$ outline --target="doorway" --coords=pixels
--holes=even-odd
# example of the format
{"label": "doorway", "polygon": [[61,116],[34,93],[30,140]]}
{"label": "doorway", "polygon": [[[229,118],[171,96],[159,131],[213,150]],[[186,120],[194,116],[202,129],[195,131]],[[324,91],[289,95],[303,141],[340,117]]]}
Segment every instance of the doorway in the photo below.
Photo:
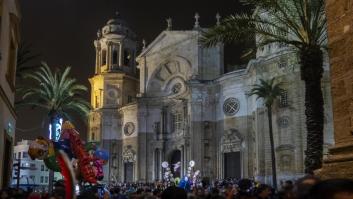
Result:
{"label": "doorway", "polygon": [[[181,175],[181,152],[180,150],[174,150],[171,155],[171,162],[170,160],[171,166],[171,170],[173,174],[174,177],[179,177],[180,179]],[[176,164],[179,163],[180,165],[178,166],[180,167],[175,170],[174,167],[175,169],[174,165]]]}
{"label": "doorway", "polygon": [[124,178],[125,182],[133,182],[133,162],[128,162],[124,163]]}
{"label": "doorway", "polygon": [[240,179],[241,177],[241,155],[239,150],[238,152],[234,152],[224,153],[224,178],[233,178]]}

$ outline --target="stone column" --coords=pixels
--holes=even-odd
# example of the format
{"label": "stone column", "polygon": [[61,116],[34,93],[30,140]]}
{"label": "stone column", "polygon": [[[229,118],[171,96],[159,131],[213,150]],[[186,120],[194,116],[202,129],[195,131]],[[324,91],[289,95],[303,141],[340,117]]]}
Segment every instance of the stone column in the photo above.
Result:
{"label": "stone column", "polygon": [[112,70],[112,42],[108,42],[107,45],[107,69],[108,71]]}
{"label": "stone column", "polygon": [[98,41],[95,42],[96,50],[96,61],[95,66],[96,64],[95,69],[95,74],[98,74],[99,72],[99,66],[100,68],[99,60],[99,56],[100,52],[99,54],[100,48],[98,45]]}
{"label": "stone column", "polygon": [[123,61],[123,45],[121,42],[119,46],[120,47],[119,52],[119,67],[122,67],[124,59]]}
{"label": "stone column", "polygon": [[326,12],[328,20],[328,31],[329,51],[331,70],[331,81],[333,104],[335,143],[334,147],[330,149],[330,154],[327,159],[324,160],[323,168],[318,171],[318,174],[323,178],[349,178],[353,179],[353,96],[353,69],[352,65],[353,61],[353,0],[326,0]]}

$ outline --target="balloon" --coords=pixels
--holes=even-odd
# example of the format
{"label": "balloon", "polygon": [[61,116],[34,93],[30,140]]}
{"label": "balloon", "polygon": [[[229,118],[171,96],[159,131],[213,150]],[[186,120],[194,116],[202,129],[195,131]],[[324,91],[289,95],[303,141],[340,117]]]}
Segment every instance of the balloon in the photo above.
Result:
{"label": "balloon", "polygon": [[42,160],[48,157],[49,153],[49,142],[42,137],[38,137],[36,140],[32,141],[30,145],[29,146],[28,153],[32,160],[37,159]]}
{"label": "balloon", "polygon": [[162,162],[162,167],[164,168],[168,168],[169,165],[168,162]]}
{"label": "balloon", "polygon": [[97,147],[98,143],[94,142],[89,142],[85,145],[85,149],[88,151],[94,150],[93,151],[97,149]]}
{"label": "balloon", "polygon": [[[107,150],[100,149],[96,151],[96,145],[92,143],[88,143],[85,147],[85,143],[80,139],[79,133],[75,129],[73,125],[69,122],[65,122],[62,127],[61,135],[59,141],[55,142],[39,137],[34,141],[30,144],[28,152],[32,159],[43,159],[46,166],[50,169],[54,171],[61,171],[58,159],[60,160],[60,154],[63,153],[67,155],[65,155],[70,161],[73,157],[78,160],[69,163],[74,166],[79,171],[77,173],[83,177],[83,181],[95,184],[99,180],[103,179],[104,175],[102,166],[109,160],[109,154]],[[94,156],[88,152],[94,152]]]}
{"label": "balloon", "polygon": [[94,154],[94,156],[98,158],[106,161],[109,160],[109,152],[107,150],[101,149],[97,149]]}
{"label": "balloon", "polygon": [[195,161],[191,160],[189,163],[190,168],[191,167],[194,167],[195,165]]}
{"label": "balloon", "polygon": [[55,156],[51,156],[49,157],[45,159],[44,158],[44,162],[46,166],[46,167],[56,172],[60,172],[60,168],[57,161]]}

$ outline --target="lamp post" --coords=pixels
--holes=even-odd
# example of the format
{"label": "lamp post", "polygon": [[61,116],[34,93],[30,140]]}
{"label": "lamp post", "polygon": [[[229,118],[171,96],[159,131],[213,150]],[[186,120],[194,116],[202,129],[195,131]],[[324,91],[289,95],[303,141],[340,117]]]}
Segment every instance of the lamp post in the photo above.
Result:
{"label": "lamp post", "polygon": [[[61,128],[63,121],[63,120],[60,116],[56,116],[51,119],[51,124],[49,124],[49,139],[53,141],[58,141],[58,140],[60,137]],[[53,191],[54,172],[53,170],[49,170],[49,176],[48,189],[49,193],[52,193]]]}

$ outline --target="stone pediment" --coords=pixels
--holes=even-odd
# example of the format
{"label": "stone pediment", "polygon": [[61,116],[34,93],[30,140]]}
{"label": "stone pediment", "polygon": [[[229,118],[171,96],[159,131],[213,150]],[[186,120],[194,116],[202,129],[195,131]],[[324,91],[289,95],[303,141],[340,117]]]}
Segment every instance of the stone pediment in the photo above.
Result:
{"label": "stone pediment", "polygon": [[144,56],[149,56],[154,54],[155,53],[165,53],[169,51],[173,51],[177,46],[182,44],[185,43],[190,42],[193,40],[197,42],[198,36],[198,31],[163,31],[158,37],[143,50],[137,58],[137,60]]}

